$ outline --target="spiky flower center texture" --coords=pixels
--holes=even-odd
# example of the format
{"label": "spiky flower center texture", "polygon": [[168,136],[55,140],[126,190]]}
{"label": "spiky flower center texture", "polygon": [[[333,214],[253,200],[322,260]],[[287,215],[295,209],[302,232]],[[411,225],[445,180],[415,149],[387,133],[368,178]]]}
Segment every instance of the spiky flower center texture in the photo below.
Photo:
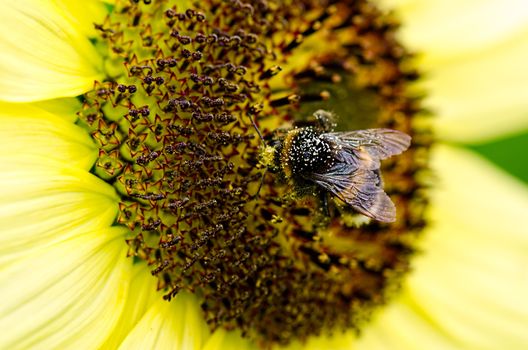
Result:
{"label": "spiky flower center texture", "polygon": [[[83,108],[79,113],[79,124],[88,130],[99,148],[99,158],[91,171],[114,187],[121,198],[116,224],[130,228],[128,243],[131,263],[148,263],[167,302],[182,290],[198,295],[205,319],[211,328],[241,329],[242,334],[265,344],[281,344],[319,334],[362,327],[374,308],[385,303],[408,271],[417,235],[424,226],[423,211],[426,200],[418,175],[426,165],[430,132],[413,127],[413,118],[420,109],[419,99],[408,95],[408,84],[419,76],[410,66],[410,56],[394,37],[397,23],[366,0],[326,1],[303,0],[201,1],[187,8],[179,8],[178,1],[118,1],[104,22],[96,25],[100,37],[93,42],[105,58],[107,77],[83,97]],[[292,189],[269,173],[264,176],[258,160],[261,142],[249,119],[255,119],[264,135],[303,121],[320,107],[336,113],[338,128],[348,130],[371,127],[386,127],[404,131],[413,137],[413,147],[403,155],[383,163],[385,189],[397,206],[399,220],[389,225],[373,221],[360,224],[356,213],[335,199],[324,212],[315,196],[292,196]]]}

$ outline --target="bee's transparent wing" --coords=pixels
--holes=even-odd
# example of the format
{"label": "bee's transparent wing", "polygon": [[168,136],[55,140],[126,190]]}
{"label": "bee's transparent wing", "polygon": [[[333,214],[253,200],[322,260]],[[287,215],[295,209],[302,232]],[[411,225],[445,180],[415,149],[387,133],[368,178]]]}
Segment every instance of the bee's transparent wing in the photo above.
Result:
{"label": "bee's transparent wing", "polygon": [[406,150],[410,146],[411,137],[404,133],[396,130],[379,128],[381,129],[369,129],[346,132],[335,132],[322,134],[322,137],[336,146],[340,150],[337,154],[337,160],[349,164],[353,164],[360,168],[364,168],[372,170],[380,168],[380,160],[399,154]]}
{"label": "bee's transparent wing", "polygon": [[329,191],[359,212],[378,221],[387,222],[393,222],[396,218],[396,207],[381,187],[381,181],[378,173],[372,170],[357,168],[350,164],[341,163],[333,167],[326,174],[318,174],[314,173],[310,175],[310,179],[320,186]]}

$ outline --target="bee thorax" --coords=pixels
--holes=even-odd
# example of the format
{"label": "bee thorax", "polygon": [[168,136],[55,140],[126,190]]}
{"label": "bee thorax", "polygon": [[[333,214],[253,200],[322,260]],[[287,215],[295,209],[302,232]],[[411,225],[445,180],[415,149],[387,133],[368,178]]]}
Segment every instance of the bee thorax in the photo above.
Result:
{"label": "bee thorax", "polygon": [[323,172],[335,164],[334,151],[332,147],[327,141],[320,137],[321,133],[316,131],[311,128],[301,128],[297,132],[291,140],[289,152],[289,163],[291,171],[293,175],[300,175],[312,173],[319,173]]}

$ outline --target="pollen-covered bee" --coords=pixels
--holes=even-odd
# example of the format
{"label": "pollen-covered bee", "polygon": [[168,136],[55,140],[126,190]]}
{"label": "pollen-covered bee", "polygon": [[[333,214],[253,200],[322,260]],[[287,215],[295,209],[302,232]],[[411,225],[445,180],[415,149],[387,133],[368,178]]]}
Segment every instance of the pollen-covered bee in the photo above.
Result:
{"label": "pollen-covered bee", "polygon": [[272,172],[277,173],[286,181],[292,181],[295,188],[305,187],[309,185],[328,191],[360,213],[381,222],[393,222],[396,218],[395,206],[383,189],[380,173],[380,161],[403,152],[410,146],[411,137],[402,132],[389,129],[371,129],[342,132],[332,132],[335,126],[332,114],[323,110],[314,112],[315,122],[313,126],[296,127],[276,136],[261,151],[260,162]]}

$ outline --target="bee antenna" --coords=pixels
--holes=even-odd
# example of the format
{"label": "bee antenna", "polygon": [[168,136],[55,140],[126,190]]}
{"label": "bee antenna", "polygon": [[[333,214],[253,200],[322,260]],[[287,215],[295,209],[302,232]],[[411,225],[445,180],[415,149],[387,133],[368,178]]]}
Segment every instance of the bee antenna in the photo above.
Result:
{"label": "bee antenna", "polygon": [[[251,115],[248,115],[249,119],[250,119],[252,124],[258,135],[263,144],[266,146],[266,143],[254,119]],[[259,189],[260,191],[260,188]]]}

